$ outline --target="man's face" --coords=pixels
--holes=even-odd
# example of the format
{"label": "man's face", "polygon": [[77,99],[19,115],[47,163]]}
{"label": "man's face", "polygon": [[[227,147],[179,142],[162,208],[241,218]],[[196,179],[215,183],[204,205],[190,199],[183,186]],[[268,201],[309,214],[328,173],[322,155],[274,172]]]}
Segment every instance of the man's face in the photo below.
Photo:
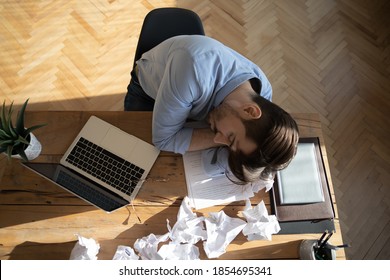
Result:
{"label": "man's face", "polygon": [[245,154],[249,154],[255,150],[257,146],[254,141],[246,137],[246,130],[239,113],[233,108],[227,104],[223,103],[222,104],[209,113],[208,121],[209,121],[212,130],[215,134],[214,141],[215,143],[224,145],[228,146],[233,152],[240,151]]}

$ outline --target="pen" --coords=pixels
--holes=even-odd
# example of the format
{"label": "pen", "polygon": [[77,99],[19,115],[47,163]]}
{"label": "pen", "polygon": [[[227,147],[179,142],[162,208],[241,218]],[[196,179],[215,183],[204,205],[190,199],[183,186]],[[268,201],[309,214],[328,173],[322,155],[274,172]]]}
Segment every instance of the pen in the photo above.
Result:
{"label": "pen", "polygon": [[336,245],[325,244],[325,246],[327,249],[336,250],[340,249],[341,248],[348,248],[352,246],[349,244],[345,244],[334,246]]}
{"label": "pen", "polygon": [[326,234],[328,233],[328,230],[325,230],[325,231],[317,242],[317,247],[319,247]]}
{"label": "pen", "polygon": [[331,237],[332,236],[334,232],[333,231],[330,233],[329,234],[321,244],[318,250],[321,250],[325,245]]}

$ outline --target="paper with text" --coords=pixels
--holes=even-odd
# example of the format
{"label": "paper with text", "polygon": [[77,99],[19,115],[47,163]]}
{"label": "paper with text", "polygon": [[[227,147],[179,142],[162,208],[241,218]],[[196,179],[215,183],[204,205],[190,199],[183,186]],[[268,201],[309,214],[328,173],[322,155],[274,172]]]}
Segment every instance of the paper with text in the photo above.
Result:
{"label": "paper with text", "polygon": [[190,199],[190,206],[196,209],[200,209],[246,199],[254,196],[252,185],[245,185],[243,186],[235,184],[228,179],[224,174],[216,176],[210,176],[204,169],[202,161],[202,151],[197,151],[195,152],[188,152],[183,155],[184,166],[189,199]]}

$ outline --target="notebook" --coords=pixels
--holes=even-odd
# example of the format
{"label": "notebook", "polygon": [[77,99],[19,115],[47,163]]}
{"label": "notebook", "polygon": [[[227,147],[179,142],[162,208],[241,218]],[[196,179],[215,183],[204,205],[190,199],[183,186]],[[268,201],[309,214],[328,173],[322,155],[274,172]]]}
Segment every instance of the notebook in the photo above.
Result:
{"label": "notebook", "polygon": [[160,152],[156,147],[136,137],[131,135],[108,123],[94,116],[91,116],[58,163],[40,163],[28,162],[22,164],[97,207],[107,212],[111,212],[130,203],[135,198]]}

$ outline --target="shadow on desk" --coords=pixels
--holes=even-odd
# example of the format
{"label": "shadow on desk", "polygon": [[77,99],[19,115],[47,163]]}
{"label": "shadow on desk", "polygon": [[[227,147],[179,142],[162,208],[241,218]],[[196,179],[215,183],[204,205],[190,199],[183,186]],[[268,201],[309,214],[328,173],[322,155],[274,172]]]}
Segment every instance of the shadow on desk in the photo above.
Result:
{"label": "shadow on desk", "polygon": [[42,223],[48,220],[55,218],[60,218],[72,215],[84,214],[89,215],[86,213],[96,210],[96,208],[92,206],[84,206],[80,205],[68,206],[57,205],[53,206],[37,205],[27,205],[22,207],[19,205],[2,205],[0,208],[0,229],[14,226],[17,227],[21,225],[42,221]]}
{"label": "shadow on desk", "polygon": [[74,195],[42,177],[21,165],[20,162],[15,160],[10,162],[4,160],[0,162],[3,172],[0,177],[1,181],[0,192],[0,228],[18,225],[70,215],[82,213],[97,209]]}
{"label": "shadow on desk", "polygon": [[76,241],[72,241],[63,243],[43,243],[31,242],[28,241],[16,246],[9,255],[3,256],[1,255],[2,259],[8,258],[10,260],[64,260],[69,259],[72,250],[76,243]]}
{"label": "shadow on desk", "polygon": [[[76,243],[76,233],[87,238],[93,238],[100,244],[100,250],[98,256],[98,260],[111,260],[119,245],[129,246],[133,248],[136,240],[151,234],[162,235],[168,232],[167,225],[167,218],[172,226],[176,223],[179,207],[181,200],[177,199],[171,206],[135,206],[136,214],[130,205],[127,209],[122,209],[113,215],[98,211],[76,213],[71,217],[61,217],[48,222],[38,221],[35,225],[36,230],[30,231],[26,227],[21,228],[17,236],[24,237],[28,236],[30,240],[20,240],[17,246],[7,246],[6,242],[0,250],[2,259],[47,260],[69,259],[72,250]],[[220,256],[219,259],[299,259],[298,250],[300,240],[294,240],[271,243],[266,240],[248,242],[241,232],[229,246],[227,252]],[[236,204],[212,208],[213,212],[223,210],[228,216],[236,216],[238,209]],[[203,246],[203,242],[199,241],[196,245],[199,249],[201,259],[207,259]],[[71,226],[67,227],[62,223],[71,219]],[[63,211],[68,212],[72,207],[62,207],[68,209]],[[72,237],[74,241],[67,241]],[[160,247],[166,243],[159,243]],[[203,213],[197,213],[199,217]],[[65,242],[55,242],[61,240]],[[47,243],[43,242],[47,239]]]}
{"label": "shadow on desk", "polygon": [[[53,211],[61,209],[61,215],[54,214],[52,220],[46,213],[44,217],[40,215],[37,222],[30,226],[17,227],[18,232],[17,236],[12,238],[12,243],[20,243],[15,246],[9,246],[7,240],[3,240],[3,246],[0,246],[0,259],[45,260],[56,260],[60,259],[65,260],[69,259],[72,250],[76,244],[77,234],[87,238],[92,238],[98,242],[100,246],[98,257],[99,260],[108,260],[112,259],[119,245],[129,246],[133,248],[136,240],[152,233],[156,235],[161,235],[168,232],[166,219],[168,218],[172,227],[176,221],[178,211],[179,199],[170,206],[135,206],[136,212],[129,205],[127,208],[121,209],[111,214],[99,210],[82,212],[82,208],[94,209],[93,207],[59,206],[53,206]],[[9,229],[3,228],[3,234],[11,237],[14,227]],[[30,211],[27,210],[24,214],[28,216]],[[28,241],[21,239],[27,237]],[[70,239],[74,239],[74,241],[67,241]],[[33,213],[33,217],[38,215]],[[19,237],[19,241],[14,239]],[[64,240],[64,242],[54,242]],[[21,224],[20,220],[17,224]],[[47,239],[47,243],[43,242]]]}

